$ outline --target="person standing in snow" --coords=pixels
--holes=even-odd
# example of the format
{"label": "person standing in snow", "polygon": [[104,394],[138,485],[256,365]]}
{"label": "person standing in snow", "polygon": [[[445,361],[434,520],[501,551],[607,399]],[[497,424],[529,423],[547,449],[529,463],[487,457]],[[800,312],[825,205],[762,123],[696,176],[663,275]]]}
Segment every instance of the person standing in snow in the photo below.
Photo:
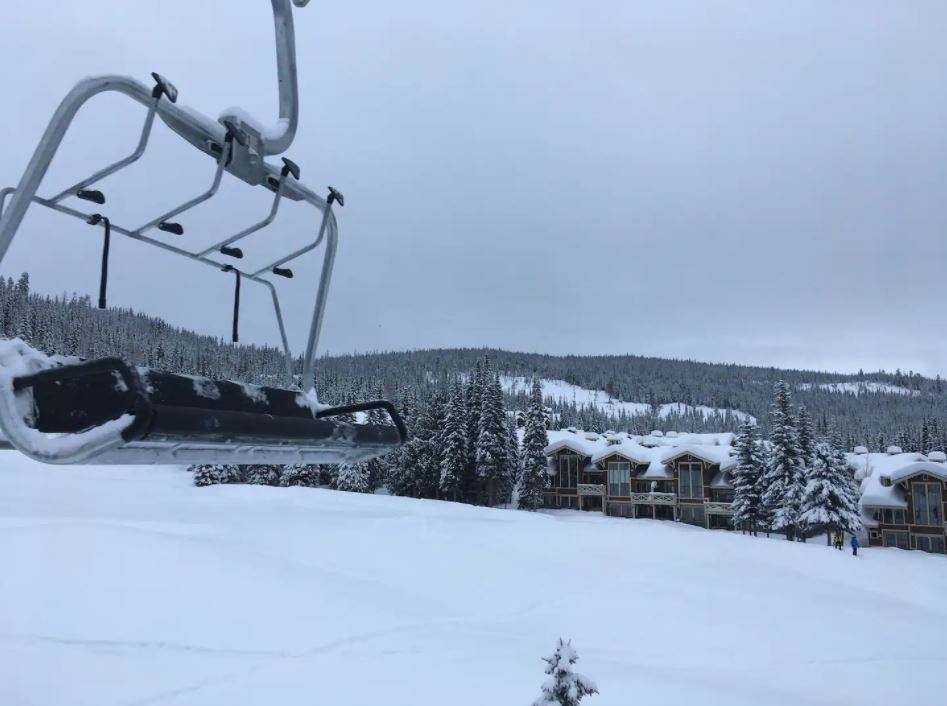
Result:
{"label": "person standing in snow", "polygon": [[851,546],[853,550],[853,556],[857,556],[857,551],[859,547],[859,543],[856,537],[853,535],[850,541]]}
{"label": "person standing in snow", "polygon": [[843,538],[842,533],[837,531],[834,537],[834,544],[836,549],[842,550],[843,542]]}

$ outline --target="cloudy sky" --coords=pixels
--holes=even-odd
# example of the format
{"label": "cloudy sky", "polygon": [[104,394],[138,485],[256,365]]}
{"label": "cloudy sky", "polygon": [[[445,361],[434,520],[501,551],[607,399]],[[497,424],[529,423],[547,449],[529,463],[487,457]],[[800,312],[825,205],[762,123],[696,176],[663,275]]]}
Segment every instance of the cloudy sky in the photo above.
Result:
{"label": "cloudy sky", "polygon": [[[883,368],[947,374],[947,83],[946,2],[930,1],[581,0],[312,2],[295,15],[302,99],[299,136],[289,153],[315,190],[335,184],[347,197],[323,347],[333,352],[480,345],[553,353],[625,353],[848,371]],[[212,116],[237,103],[268,123],[276,117],[275,67],[270,4],[264,0],[39,0],[5,6],[0,57],[5,109],[0,117],[0,183],[16,183],[54,106],[80,76],[117,72],[145,79],[155,69],[177,83],[183,102]],[[124,240],[114,244],[109,300],[222,336],[229,334],[231,278]],[[135,227],[206,188],[214,166],[160,126],[145,160],[102,185],[113,220]],[[7,276],[29,269],[35,290],[95,293],[101,231],[34,208],[1,268]],[[106,96],[89,105],[74,127],[41,192],[50,194],[132,149],[144,115],[139,106]],[[216,199],[180,219],[194,248],[238,230],[266,213],[269,197],[232,180]],[[304,208],[286,208],[275,229],[247,240],[248,261],[258,262],[313,235],[314,221]],[[301,344],[318,268],[313,256],[283,288],[294,343]],[[243,330],[247,340],[276,340],[266,298],[245,288]]]}

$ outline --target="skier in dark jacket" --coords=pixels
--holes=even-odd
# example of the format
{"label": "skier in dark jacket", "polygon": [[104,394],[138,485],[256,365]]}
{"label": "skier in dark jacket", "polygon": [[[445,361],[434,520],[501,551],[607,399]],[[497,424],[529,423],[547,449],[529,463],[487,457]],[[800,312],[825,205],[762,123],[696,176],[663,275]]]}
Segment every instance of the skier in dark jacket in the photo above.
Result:
{"label": "skier in dark jacket", "polygon": [[850,541],[854,556],[857,556],[857,551],[859,547],[859,543],[856,537],[853,535]]}

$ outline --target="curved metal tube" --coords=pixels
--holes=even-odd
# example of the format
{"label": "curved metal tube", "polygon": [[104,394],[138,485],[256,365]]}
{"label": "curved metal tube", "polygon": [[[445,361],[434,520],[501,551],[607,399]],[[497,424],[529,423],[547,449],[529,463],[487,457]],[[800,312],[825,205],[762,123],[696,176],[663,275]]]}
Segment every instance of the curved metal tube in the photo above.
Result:
{"label": "curved metal tube", "polygon": [[[265,155],[277,155],[288,150],[294,139],[298,124],[299,108],[295,38],[292,10],[289,0],[271,0],[273,12],[277,55],[277,70],[279,97],[279,122],[276,128],[263,134],[263,147]],[[308,0],[301,3],[297,0],[292,0],[296,7],[304,7]]]}

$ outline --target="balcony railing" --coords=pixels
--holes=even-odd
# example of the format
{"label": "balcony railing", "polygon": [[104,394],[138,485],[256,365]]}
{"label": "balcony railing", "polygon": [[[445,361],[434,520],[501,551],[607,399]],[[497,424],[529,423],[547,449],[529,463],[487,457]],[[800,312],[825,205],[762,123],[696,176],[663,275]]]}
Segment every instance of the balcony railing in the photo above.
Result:
{"label": "balcony railing", "polygon": [[578,495],[583,496],[605,496],[605,486],[602,484],[578,484],[577,489]]}
{"label": "balcony railing", "polygon": [[709,514],[733,514],[733,503],[729,502],[707,501],[705,504],[705,512]]}
{"label": "balcony railing", "polygon": [[650,493],[633,493],[631,497],[633,503],[638,504],[671,505],[676,505],[677,497],[676,493],[652,492]]}

